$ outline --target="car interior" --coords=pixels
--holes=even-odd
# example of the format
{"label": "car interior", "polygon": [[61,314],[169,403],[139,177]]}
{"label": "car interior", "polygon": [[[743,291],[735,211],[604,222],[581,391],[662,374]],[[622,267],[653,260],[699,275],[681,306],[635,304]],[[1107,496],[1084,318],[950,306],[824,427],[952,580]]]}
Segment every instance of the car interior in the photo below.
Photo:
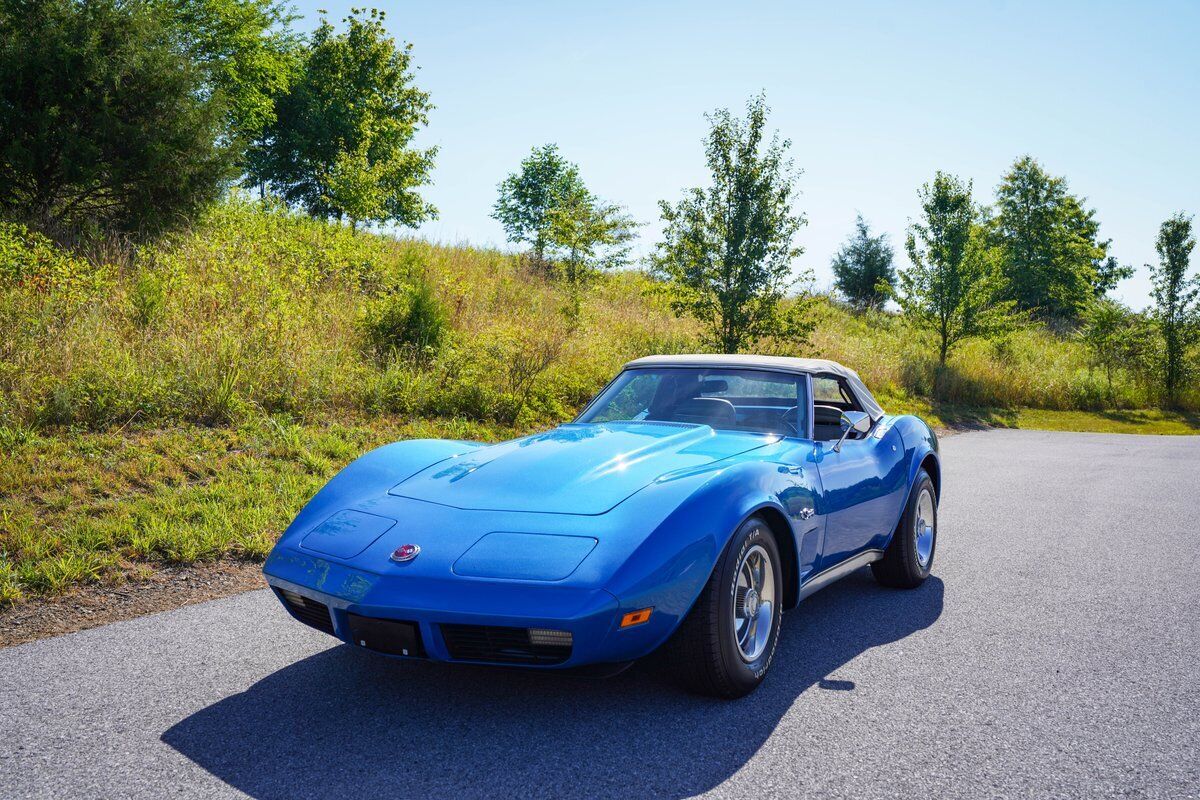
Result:
{"label": "car interior", "polygon": [[[814,402],[813,409],[814,439],[818,441],[836,441],[840,439],[845,428],[841,421],[841,414],[845,411],[863,411],[862,407],[844,380],[836,375],[814,375],[812,379]],[[866,434],[851,432],[847,439],[863,438]]]}
{"label": "car interior", "polygon": [[[646,411],[645,419],[708,425],[716,429],[779,433],[785,435],[795,435],[797,390],[795,381],[788,382],[782,381],[769,385],[781,395],[786,391],[788,396],[757,396],[739,394],[737,386],[732,393],[730,382],[738,380],[736,376],[727,378],[700,377],[691,373],[664,376],[659,383]],[[758,384],[762,388],[767,388],[766,384]]]}
{"label": "car interior", "polygon": [[[815,440],[838,441],[845,429],[841,421],[842,411],[863,411],[862,406],[845,380],[836,375],[812,375],[813,403],[803,400],[807,383],[803,376],[736,370],[717,371],[680,369],[655,373],[647,372],[633,376],[616,390],[609,402],[596,408],[588,421],[625,419],[706,425],[719,430],[736,430],[794,436],[807,434],[807,418],[804,413],[811,407]],[[862,438],[865,434],[851,432],[847,438]]]}

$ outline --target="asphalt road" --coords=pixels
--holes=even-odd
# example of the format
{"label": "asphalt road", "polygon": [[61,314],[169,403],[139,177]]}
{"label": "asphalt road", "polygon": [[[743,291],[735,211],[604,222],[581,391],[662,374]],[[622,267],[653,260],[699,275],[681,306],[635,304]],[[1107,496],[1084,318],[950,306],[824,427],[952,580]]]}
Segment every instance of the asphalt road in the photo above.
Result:
{"label": "asphalt road", "polygon": [[753,696],[730,704],[681,694],[657,669],[641,666],[608,681],[381,660],[292,622],[266,592],[256,592],[0,651],[0,798],[245,797],[265,799],[506,796],[825,797],[1200,796],[1200,439],[994,431],[951,436],[943,442],[946,481],[935,575],[918,591],[878,589],[865,570],[814,596],[785,618],[780,650],[768,680]]}

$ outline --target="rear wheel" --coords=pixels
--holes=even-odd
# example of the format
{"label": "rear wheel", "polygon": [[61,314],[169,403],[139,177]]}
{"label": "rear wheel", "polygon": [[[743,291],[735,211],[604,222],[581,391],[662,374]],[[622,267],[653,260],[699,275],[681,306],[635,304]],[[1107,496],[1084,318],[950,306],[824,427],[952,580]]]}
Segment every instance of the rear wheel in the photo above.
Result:
{"label": "rear wheel", "polygon": [[930,573],[936,549],[937,525],[937,508],[936,491],[929,475],[922,469],[918,474],[902,518],[882,559],[871,564],[872,570],[878,582],[886,586],[898,588],[914,588],[924,582]]}
{"label": "rear wheel", "polygon": [[687,688],[701,694],[735,699],[749,693],[763,680],[774,656],[780,630],[782,587],[781,561],[777,544],[767,525],[759,517],[750,517],[739,528],[728,544],[694,606],[671,641],[669,648],[673,669]]}

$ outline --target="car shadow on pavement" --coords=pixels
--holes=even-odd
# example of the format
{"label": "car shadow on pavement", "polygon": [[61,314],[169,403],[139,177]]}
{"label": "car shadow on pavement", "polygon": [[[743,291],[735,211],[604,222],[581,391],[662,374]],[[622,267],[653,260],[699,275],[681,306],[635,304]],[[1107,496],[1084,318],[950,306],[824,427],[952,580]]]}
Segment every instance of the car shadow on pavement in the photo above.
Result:
{"label": "car shadow on pavement", "polygon": [[521,671],[388,660],[349,646],[334,647],[275,672],[244,691],[194,713],[167,730],[161,740],[221,780],[259,800],[301,800],[311,798],[482,796],[690,796],[714,787],[733,775],[759,750],[800,694],[807,691],[855,691],[854,683],[827,677],[867,649],[894,642],[935,623],[942,611],[944,584],[934,576],[917,590],[905,592],[879,588],[862,569],[786,614],[780,645],[769,677],[753,695],[731,702],[692,696],[679,690],[659,666],[639,664],[617,677],[600,680]]}

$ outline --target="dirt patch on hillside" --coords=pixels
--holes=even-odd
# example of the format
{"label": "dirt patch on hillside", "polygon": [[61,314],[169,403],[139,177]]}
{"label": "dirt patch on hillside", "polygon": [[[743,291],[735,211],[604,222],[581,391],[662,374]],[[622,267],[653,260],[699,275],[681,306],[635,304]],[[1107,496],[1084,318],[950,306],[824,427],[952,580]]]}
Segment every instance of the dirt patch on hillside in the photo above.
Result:
{"label": "dirt patch on hillside", "polygon": [[109,586],[83,586],[66,595],[49,598],[31,598],[12,607],[0,609],[0,647],[73,632],[101,625],[265,587],[260,564],[238,561],[225,561],[182,567],[159,567],[146,579]]}

